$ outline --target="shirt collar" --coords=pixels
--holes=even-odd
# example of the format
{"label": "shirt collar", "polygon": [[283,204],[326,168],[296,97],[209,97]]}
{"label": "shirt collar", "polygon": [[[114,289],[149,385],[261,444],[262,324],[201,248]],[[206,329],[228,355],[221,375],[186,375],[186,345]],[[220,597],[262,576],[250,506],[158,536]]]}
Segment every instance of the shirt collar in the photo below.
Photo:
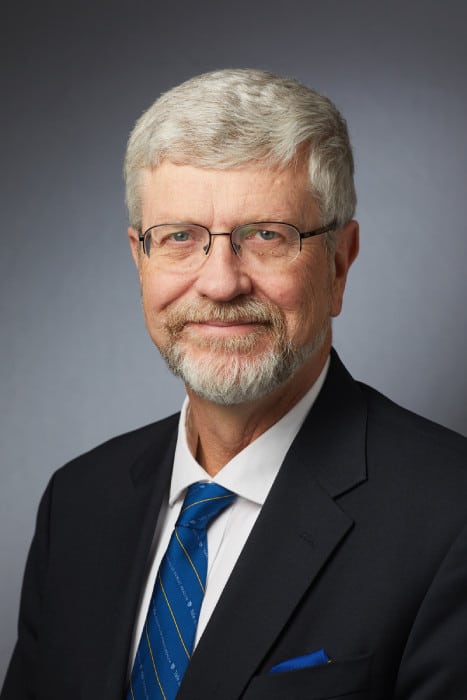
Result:
{"label": "shirt collar", "polygon": [[188,446],[186,431],[186,418],[189,401],[186,396],[181,410],[168,505],[171,507],[184,496],[187,488],[196,481],[213,481],[232,491],[237,495],[262,506],[277,475],[288,450],[318,395],[326,378],[330,362],[328,358],[322,371],[313,385],[297,404],[277,422],[228,462],[214,478],[210,477],[192,455]]}

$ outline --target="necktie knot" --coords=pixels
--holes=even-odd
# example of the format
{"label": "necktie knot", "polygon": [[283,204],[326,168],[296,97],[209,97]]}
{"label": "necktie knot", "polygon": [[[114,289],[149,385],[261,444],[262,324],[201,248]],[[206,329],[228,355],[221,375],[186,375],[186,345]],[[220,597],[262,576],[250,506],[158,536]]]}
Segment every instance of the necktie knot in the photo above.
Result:
{"label": "necktie knot", "polygon": [[236,495],[227,489],[215,483],[211,483],[197,482],[189,487],[179,516],[177,522],[177,527],[187,527],[199,530],[206,530],[211,521],[233,502],[236,497]]}
{"label": "necktie knot", "polygon": [[178,519],[159,569],[144,628],[137,651],[126,700],[174,700],[191,657],[206,583],[208,558],[207,535],[206,529],[211,521],[233,502],[236,495],[218,484],[198,482],[192,485],[188,490]]}

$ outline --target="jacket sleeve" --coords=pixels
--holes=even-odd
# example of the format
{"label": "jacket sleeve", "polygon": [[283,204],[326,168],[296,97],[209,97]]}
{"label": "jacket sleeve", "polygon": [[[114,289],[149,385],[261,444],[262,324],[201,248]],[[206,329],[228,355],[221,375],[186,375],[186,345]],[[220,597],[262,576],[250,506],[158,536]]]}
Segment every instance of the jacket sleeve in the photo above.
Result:
{"label": "jacket sleeve", "polygon": [[0,700],[35,700],[37,693],[37,680],[40,667],[39,654],[39,641],[41,622],[43,596],[47,571],[50,511],[53,482],[53,477],[41,500],[37,516],[35,532],[29,552],[23,581],[18,626],[18,639],[9,666],[0,696]]}
{"label": "jacket sleeve", "polygon": [[420,607],[405,648],[400,666],[395,696],[397,700],[457,700],[461,697],[467,697],[467,526],[464,526],[445,557],[432,582]]}

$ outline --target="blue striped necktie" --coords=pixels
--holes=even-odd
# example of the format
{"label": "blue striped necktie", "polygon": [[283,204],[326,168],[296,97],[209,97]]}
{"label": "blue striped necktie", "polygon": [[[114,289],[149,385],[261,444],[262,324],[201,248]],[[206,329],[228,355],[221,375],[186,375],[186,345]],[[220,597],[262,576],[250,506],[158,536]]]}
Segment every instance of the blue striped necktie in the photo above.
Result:
{"label": "blue striped necktie", "polygon": [[148,612],[135,659],[126,700],[173,700],[176,696],[192,654],[197,626],[206,583],[207,565],[207,528],[210,522],[233,502],[236,495],[215,483],[195,483],[189,488],[165,554],[159,568]]}

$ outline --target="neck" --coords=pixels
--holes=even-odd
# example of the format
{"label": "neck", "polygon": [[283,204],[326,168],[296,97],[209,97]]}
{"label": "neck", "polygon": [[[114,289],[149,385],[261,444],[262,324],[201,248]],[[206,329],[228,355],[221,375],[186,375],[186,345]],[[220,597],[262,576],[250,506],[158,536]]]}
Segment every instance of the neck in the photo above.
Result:
{"label": "neck", "polygon": [[214,476],[234,457],[278,421],[299,402],[316,381],[324,366],[329,352],[328,348],[318,357],[313,357],[283,385],[270,394],[257,400],[236,405],[228,406],[213,403],[197,396],[187,387],[190,403],[187,418],[187,434],[189,447],[194,457],[210,476]]}

